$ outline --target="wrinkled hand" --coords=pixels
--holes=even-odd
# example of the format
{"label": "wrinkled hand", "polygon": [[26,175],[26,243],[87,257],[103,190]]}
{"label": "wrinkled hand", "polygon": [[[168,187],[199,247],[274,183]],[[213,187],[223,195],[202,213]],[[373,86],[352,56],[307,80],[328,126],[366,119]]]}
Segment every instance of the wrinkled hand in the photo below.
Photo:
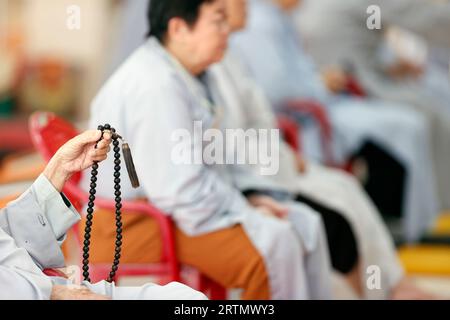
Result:
{"label": "wrinkled hand", "polygon": [[84,287],[64,286],[57,286],[53,286],[51,297],[50,300],[111,300],[107,297],[102,295],[95,294],[88,289]]}
{"label": "wrinkled hand", "polygon": [[298,172],[302,174],[306,173],[306,172],[308,168],[308,164],[306,159],[300,154],[296,153],[296,160],[297,168]]}
{"label": "wrinkled hand", "polygon": [[343,91],[347,88],[348,78],[345,72],[340,68],[336,66],[329,66],[321,71],[322,79],[325,85],[331,92],[335,93],[339,93]]}
{"label": "wrinkled hand", "polygon": [[425,70],[423,66],[415,64],[406,60],[402,59],[400,59],[397,63],[391,66],[387,69],[387,73],[394,79],[399,79],[401,80],[406,78],[410,78],[417,79],[421,77],[424,74]]}
{"label": "wrinkled hand", "polygon": [[271,216],[282,219],[287,219],[289,209],[282,204],[270,197],[261,195],[255,195],[248,198],[249,203],[256,208],[262,213],[266,215]]}
{"label": "wrinkled hand", "polygon": [[70,140],[58,150],[45,169],[44,174],[58,191],[62,190],[65,183],[75,173],[86,169],[93,165],[94,162],[100,162],[106,159],[110,148],[111,140],[111,133],[107,131],[104,133],[102,141],[98,143],[97,148],[95,148],[96,143],[101,137],[101,131],[97,130],[91,130],[83,133]]}

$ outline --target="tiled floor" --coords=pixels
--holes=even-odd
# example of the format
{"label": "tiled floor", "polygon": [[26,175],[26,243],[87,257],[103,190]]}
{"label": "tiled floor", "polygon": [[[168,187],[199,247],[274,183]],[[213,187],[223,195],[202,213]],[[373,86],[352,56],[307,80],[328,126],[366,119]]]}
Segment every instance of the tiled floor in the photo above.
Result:
{"label": "tiled floor", "polygon": [[434,294],[450,300],[450,277],[434,277],[418,276],[413,277],[415,281],[422,289]]}

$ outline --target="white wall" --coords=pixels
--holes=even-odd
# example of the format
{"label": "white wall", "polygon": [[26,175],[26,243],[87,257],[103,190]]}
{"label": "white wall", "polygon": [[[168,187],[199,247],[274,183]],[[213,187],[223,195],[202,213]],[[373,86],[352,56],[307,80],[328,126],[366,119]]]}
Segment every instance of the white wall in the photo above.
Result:
{"label": "white wall", "polygon": [[[86,118],[89,105],[102,82],[105,67],[109,60],[110,39],[115,35],[115,16],[112,8],[113,0],[21,0],[23,8],[23,20],[25,27],[27,50],[31,58],[43,56],[61,57],[81,68],[84,76],[82,86],[81,106],[78,114],[80,118]],[[80,7],[80,30],[70,30],[66,23],[74,16],[66,10],[73,5]]]}

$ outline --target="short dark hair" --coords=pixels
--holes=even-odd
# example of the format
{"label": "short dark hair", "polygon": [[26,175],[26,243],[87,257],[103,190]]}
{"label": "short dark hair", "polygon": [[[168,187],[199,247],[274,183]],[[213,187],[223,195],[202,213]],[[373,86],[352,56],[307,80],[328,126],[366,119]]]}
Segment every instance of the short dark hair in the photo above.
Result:
{"label": "short dark hair", "polygon": [[150,0],[147,15],[149,27],[148,37],[152,36],[156,37],[159,41],[163,42],[168,29],[169,22],[173,17],[178,17],[186,21],[191,27],[195,24],[198,18],[200,7],[205,3],[209,3],[216,0]]}

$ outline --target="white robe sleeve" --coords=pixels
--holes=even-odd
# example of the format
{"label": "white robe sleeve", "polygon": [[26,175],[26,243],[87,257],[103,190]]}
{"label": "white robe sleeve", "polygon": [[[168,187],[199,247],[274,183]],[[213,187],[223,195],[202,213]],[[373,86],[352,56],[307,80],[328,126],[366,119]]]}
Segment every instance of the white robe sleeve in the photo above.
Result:
{"label": "white robe sleeve", "polygon": [[52,286],[52,282],[49,277],[45,276],[40,269],[35,263],[26,250],[18,247],[13,239],[0,228],[0,300],[9,299],[49,299],[51,294]]}
{"label": "white robe sleeve", "polygon": [[53,285],[49,277],[48,277],[43,274],[35,273],[29,271],[25,271],[14,267],[6,267],[0,265],[0,300],[49,300],[50,298]]}
{"label": "white robe sleeve", "polygon": [[64,267],[64,259],[60,246],[68,229],[81,218],[72,206],[65,203],[62,197],[42,174],[27,192],[18,199],[0,211],[0,299],[50,299],[53,284],[50,278],[43,274],[42,269],[47,268]]}
{"label": "white robe sleeve", "polygon": [[8,235],[13,238],[17,246],[26,250],[33,259],[36,265],[42,269],[49,268],[56,268],[64,266],[64,258],[60,246],[65,238],[66,231],[81,218],[73,208],[65,204],[61,196],[42,174],[27,192],[26,192],[18,199],[10,204],[0,212],[0,228]]}

